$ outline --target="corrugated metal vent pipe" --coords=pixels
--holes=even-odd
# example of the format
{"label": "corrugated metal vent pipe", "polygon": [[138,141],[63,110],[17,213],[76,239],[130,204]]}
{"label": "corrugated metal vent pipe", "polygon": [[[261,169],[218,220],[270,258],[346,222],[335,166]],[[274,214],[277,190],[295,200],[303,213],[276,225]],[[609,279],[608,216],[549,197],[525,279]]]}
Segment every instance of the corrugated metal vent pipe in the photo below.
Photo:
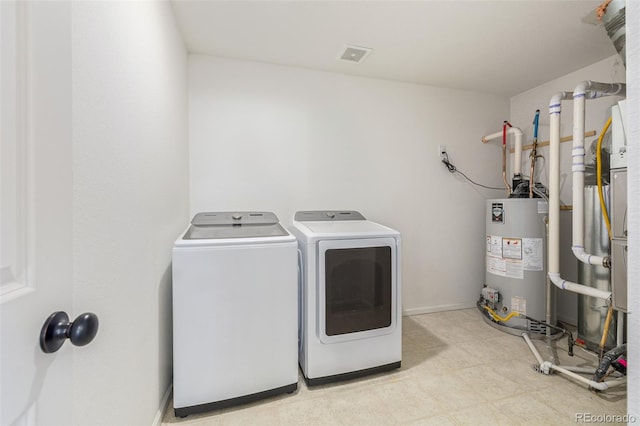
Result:
{"label": "corrugated metal vent pipe", "polygon": [[626,67],[626,30],[625,26],[626,16],[626,9],[625,0],[612,0],[610,1],[605,1],[599,9],[598,7],[598,16],[602,21],[606,30],[607,34],[613,43],[616,50],[621,57]]}

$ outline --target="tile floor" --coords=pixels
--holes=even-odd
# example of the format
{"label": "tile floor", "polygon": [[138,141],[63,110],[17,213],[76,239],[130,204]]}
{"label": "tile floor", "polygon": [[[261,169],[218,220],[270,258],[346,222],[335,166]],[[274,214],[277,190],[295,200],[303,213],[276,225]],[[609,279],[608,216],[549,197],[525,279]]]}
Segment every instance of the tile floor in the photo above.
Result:
{"label": "tile floor", "polygon": [[[247,405],[180,418],[174,416],[171,403],[164,417],[162,425],[400,425],[576,425],[576,413],[587,413],[594,416],[626,414],[626,389],[623,385],[598,394],[562,375],[541,375],[532,369],[535,359],[523,339],[494,329],[483,321],[476,308],[419,315],[403,318],[403,354],[402,367],[395,371],[349,381],[308,388],[300,375],[299,388],[294,394],[275,397]],[[577,347],[573,358],[567,356],[566,339],[561,339],[556,346],[561,365],[597,365],[597,357]],[[545,359],[548,354],[544,341],[533,341]]]}

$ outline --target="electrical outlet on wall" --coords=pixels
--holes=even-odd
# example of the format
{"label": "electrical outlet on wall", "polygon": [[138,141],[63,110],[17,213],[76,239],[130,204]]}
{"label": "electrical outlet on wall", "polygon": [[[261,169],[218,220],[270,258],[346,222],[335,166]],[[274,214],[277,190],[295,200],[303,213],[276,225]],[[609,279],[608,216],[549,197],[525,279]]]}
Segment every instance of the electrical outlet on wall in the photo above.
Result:
{"label": "electrical outlet on wall", "polygon": [[438,154],[439,152],[439,158],[442,160],[446,158],[447,154],[446,149],[446,145],[439,145]]}

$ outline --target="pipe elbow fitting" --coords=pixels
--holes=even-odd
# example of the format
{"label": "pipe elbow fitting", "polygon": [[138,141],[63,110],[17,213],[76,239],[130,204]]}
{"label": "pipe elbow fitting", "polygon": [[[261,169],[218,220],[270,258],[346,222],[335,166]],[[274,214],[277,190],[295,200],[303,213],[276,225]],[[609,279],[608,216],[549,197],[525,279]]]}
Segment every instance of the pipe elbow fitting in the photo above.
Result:
{"label": "pipe elbow fitting", "polygon": [[588,90],[590,90],[592,86],[592,81],[581,81],[575,88],[573,92],[573,97],[574,99],[578,97],[585,96]]}
{"label": "pipe elbow fitting", "polygon": [[508,130],[508,134],[509,132],[511,133],[517,137],[520,136],[520,137],[524,135],[523,131],[520,128],[516,127],[512,127]]}
{"label": "pipe elbow fitting", "polygon": [[562,289],[562,280],[559,272],[549,272],[548,275],[550,281],[557,287]]}
{"label": "pipe elbow fitting", "polygon": [[551,98],[549,102],[549,114],[559,114],[561,111],[561,102],[572,97],[572,92],[561,91],[554,94]]}
{"label": "pipe elbow fitting", "polygon": [[549,375],[551,371],[552,365],[552,363],[548,361],[544,361],[540,366],[540,372],[541,372],[546,375]]}
{"label": "pipe elbow fitting", "polygon": [[583,263],[592,265],[603,266],[607,267],[606,263],[610,264],[610,260],[607,260],[607,257],[598,256],[590,254],[585,252],[584,247],[579,245],[577,246],[572,246],[572,251],[575,257]]}
{"label": "pipe elbow fitting", "polygon": [[626,97],[626,84],[624,83],[616,83],[619,87],[617,92],[614,94],[618,96],[622,96]]}
{"label": "pipe elbow fitting", "polygon": [[589,263],[585,258],[585,254],[584,247],[580,246],[572,246],[572,252],[576,258],[584,263]]}
{"label": "pipe elbow fitting", "polygon": [[584,81],[579,83],[574,90],[573,98],[582,97],[593,99],[606,96],[626,96],[626,83],[602,83],[590,81]]}

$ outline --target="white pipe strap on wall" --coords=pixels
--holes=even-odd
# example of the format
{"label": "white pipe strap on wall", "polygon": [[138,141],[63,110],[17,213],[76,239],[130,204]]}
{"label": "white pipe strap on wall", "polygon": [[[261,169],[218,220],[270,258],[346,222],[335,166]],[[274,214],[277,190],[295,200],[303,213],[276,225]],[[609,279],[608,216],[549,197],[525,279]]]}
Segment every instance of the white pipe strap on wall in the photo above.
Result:
{"label": "white pipe strap on wall", "polygon": [[572,236],[572,250],[575,256],[583,263],[608,267],[609,257],[598,256],[586,253],[584,245],[584,183],[585,161],[585,115],[586,99],[594,99],[607,96],[626,96],[626,85],[621,83],[601,83],[589,81],[582,81],[575,89],[573,93],[574,106],[573,129],[572,167],[573,185],[573,208],[572,221],[573,227]]}
{"label": "white pipe strap on wall", "polygon": [[[521,175],[521,165],[523,132],[520,128],[514,127],[510,127],[507,131],[507,135],[511,134],[515,136],[514,149],[514,169],[513,171],[514,175]],[[503,130],[495,133],[482,137],[482,142],[487,143],[492,140],[503,136]]]}

